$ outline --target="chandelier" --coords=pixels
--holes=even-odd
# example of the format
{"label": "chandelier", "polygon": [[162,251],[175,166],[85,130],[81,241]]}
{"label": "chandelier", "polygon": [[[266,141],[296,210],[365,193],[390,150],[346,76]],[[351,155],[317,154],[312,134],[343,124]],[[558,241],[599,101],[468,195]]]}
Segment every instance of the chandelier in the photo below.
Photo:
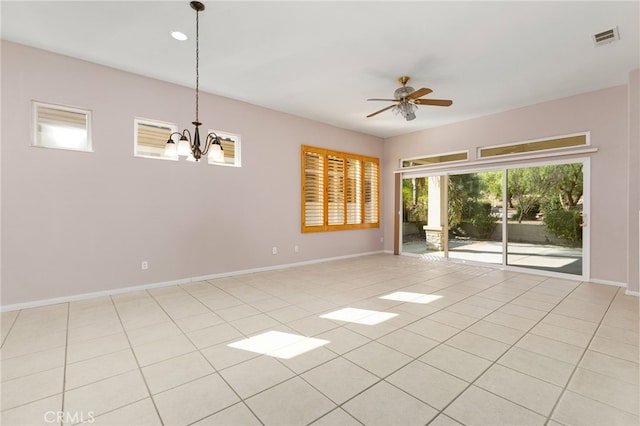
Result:
{"label": "chandelier", "polygon": [[410,121],[416,118],[415,111],[417,110],[417,106],[413,103],[404,99],[394,106],[392,110],[396,115],[400,115],[406,119],[406,121]]}
{"label": "chandelier", "polygon": [[[191,1],[189,6],[196,11],[196,81],[195,104],[195,119],[192,123],[195,127],[193,134],[193,139],[191,133],[187,128],[180,132],[174,132],[170,135],[165,147],[165,156],[170,157],[182,157],[186,156],[188,161],[199,161],[201,157],[207,155],[210,160],[219,162],[224,160],[224,154],[220,139],[215,133],[211,132],[207,134],[203,144],[201,143],[199,131],[199,127],[202,123],[199,120],[199,13],[205,9],[204,3],[196,1]],[[177,147],[173,138],[179,136]]]}

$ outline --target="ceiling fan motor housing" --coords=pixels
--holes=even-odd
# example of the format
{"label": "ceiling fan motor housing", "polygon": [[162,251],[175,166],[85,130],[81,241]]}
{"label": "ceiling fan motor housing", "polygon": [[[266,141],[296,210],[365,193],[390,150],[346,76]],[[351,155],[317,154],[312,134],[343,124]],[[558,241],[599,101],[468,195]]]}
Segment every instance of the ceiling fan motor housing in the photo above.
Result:
{"label": "ceiling fan motor housing", "polygon": [[412,87],[408,86],[404,86],[395,90],[394,95],[395,99],[399,99],[398,100],[406,98],[409,94],[413,93],[416,90]]}

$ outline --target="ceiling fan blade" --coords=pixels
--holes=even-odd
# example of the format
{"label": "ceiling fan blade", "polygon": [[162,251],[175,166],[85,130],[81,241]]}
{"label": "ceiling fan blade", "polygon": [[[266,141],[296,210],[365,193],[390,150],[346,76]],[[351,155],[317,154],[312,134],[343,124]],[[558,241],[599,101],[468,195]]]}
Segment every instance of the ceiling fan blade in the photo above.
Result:
{"label": "ceiling fan blade", "polygon": [[372,117],[389,109],[390,109],[396,105],[391,105],[389,106],[384,108],[368,115],[365,117],[369,118]]}
{"label": "ceiling fan blade", "polygon": [[367,99],[367,101],[381,101],[394,102],[398,102],[401,100],[397,99],[387,99],[373,98],[371,99]]}
{"label": "ceiling fan blade", "polygon": [[432,92],[432,90],[428,88],[420,88],[407,96],[407,99],[416,99],[426,95]]}
{"label": "ceiling fan blade", "polygon": [[417,99],[413,101],[416,105],[422,105],[441,106],[447,107],[453,104],[452,100],[430,99]]}

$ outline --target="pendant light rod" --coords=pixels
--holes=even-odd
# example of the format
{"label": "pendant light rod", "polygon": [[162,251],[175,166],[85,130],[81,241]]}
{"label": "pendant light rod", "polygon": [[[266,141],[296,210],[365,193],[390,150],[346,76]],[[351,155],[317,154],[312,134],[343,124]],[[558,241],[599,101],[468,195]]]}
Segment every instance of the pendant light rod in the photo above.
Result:
{"label": "pendant light rod", "polygon": [[203,11],[206,7],[201,2],[195,1],[191,1],[190,5],[196,12],[196,118],[193,124],[198,126],[194,123],[199,122],[199,12]]}
{"label": "pendant light rod", "polygon": [[[195,119],[192,123],[195,127],[193,134],[193,139],[191,133],[187,128],[181,132],[175,132],[170,135],[165,148],[165,156],[172,158],[183,156],[188,156],[188,160],[197,161],[204,155],[208,153],[211,147],[212,150],[209,156],[211,161],[224,162],[224,156],[220,138],[213,132],[208,133],[204,141],[204,147],[201,149],[201,144],[199,131],[199,127],[202,123],[199,120],[199,13],[205,9],[204,4],[198,1],[191,1],[189,6],[196,11],[196,68]],[[176,134],[180,137],[177,146],[173,139]]]}

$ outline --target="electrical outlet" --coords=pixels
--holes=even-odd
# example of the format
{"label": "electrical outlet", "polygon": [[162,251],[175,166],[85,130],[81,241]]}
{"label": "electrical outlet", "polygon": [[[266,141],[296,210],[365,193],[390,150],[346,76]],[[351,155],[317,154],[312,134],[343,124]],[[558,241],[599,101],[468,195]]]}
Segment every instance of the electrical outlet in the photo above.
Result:
{"label": "electrical outlet", "polygon": [[141,269],[144,270],[148,270],[149,266],[148,261],[142,261],[141,264]]}
{"label": "electrical outlet", "polygon": [[278,251],[277,247],[273,247],[272,250],[272,254],[275,255],[279,252]]}
{"label": "electrical outlet", "polygon": [[296,245],[294,247],[294,252],[297,253],[299,252],[299,247],[300,246]]}

